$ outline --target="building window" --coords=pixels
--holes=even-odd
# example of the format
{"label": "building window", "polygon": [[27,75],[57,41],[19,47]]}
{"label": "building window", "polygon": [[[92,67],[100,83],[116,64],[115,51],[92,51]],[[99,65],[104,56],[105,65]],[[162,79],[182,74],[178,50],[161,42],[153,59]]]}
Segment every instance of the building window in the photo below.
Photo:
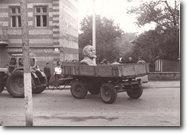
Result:
{"label": "building window", "polygon": [[10,21],[11,27],[21,27],[21,14],[20,7],[18,6],[12,6],[14,7],[10,7]]}
{"label": "building window", "polygon": [[48,17],[47,6],[36,6],[35,9],[35,26],[38,27],[47,27],[48,21]]}

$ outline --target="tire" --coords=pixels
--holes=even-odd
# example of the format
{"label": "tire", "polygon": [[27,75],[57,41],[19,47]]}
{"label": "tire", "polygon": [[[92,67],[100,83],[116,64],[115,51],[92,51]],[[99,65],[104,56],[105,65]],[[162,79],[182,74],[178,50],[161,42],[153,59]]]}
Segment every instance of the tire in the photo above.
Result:
{"label": "tire", "polygon": [[35,94],[39,94],[43,92],[46,88],[46,87],[47,86],[43,87],[32,88],[32,93]]}
{"label": "tire", "polygon": [[71,86],[71,93],[74,98],[80,99],[84,99],[86,96],[88,91],[85,86],[85,84],[81,81],[77,80],[73,80],[75,81],[72,81]]}
{"label": "tire", "polygon": [[[47,84],[47,79],[46,77],[47,76],[43,77],[40,71],[36,71],[35,74],[36,74],[38,78],[36,80],[33,76],[32,80],[32,84],[34,88],[32,88],[32,93],[35,94],[39,94],[43,92],[46,88]],[[43,86],[41,86],[42,83]]]}
{"label": "tire", "polygon": [[104,85],[103,83],[100,89],[100,96],[103,102],[107,104],[111,104],[115,102],[117,97],[117,90],[115,89],[113,84],[109,83],[105,83]]}
{"label": "tire", "polygon": [[16,71],[8,78],[7,83],[7,91],[10,92],[8,93],[14,97],[19,98],[23,98],[24,96],[24,89],[23,76],[23,72],[22,70],[18,70]]}
{"label": "tire", "polygon": [[137,85],[132,85],[132,88],[131,88],[127,90],[127,94],[130,98],[135,99],[141,98],[139,97],[141,96],[143,92],[143,88],[142,88],[141,84],[135,84]]}

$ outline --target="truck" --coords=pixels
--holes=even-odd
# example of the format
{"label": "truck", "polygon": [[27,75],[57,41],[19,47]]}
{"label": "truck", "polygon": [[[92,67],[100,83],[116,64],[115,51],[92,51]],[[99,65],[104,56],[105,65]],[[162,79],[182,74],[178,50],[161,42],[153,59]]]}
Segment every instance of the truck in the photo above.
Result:
{"label": "truck", "polygon": [[135,99],[136,99],[140,98],[143,92],[142,84],[141,79],[136,78],[139,77],[147,75],[149,72],[148,64],[141,64],[109,65],[103,65],[91,66],[75,64],[73,65],[64,64],[62,68],[63,69],[63,73],[65,78],[62,79],[63,84],[70,84],[71,87],[70,90],[73,97],[79,99],[84,99],[86,96],[88,92],[89,92],[96,95],[100,94],[100,97],[103,102],[107,104],[111,104],[115,102],[117,97],[117,94],[121,92],[127,92],[127,94],[130,98]]}
{"label": "truck", "polygon": [[[0,67],[0,93],[5,89],[8,91],[11,96],[18,98],[22,98],[24,97],[24,93],[23,74],[23,55],[21,54],[12,54],[7,62],[7,67]],[[35,57],[30,54],[30,65],[32,80],[31,79],[32,85],[32,91],[34,94],[38,94],[43,92],[45,89],[47,84],[47,80],[45,74],[37,68],[36,67],[36,61]]]}

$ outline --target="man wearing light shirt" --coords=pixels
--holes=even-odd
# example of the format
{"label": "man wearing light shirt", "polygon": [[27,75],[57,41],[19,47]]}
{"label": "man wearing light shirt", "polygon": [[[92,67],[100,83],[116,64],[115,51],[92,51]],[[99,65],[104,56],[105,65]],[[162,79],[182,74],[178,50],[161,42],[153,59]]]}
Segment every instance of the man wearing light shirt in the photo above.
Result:
{"label": "man wearing light shirt", "polygon": [[55,79],[56,87],[60,86],[59,85],[59,79],[61,78],[62,70],[61,66],[58,60],[57,62],[57,66],[55,68],[55,73],[54,71],[55,77]]}

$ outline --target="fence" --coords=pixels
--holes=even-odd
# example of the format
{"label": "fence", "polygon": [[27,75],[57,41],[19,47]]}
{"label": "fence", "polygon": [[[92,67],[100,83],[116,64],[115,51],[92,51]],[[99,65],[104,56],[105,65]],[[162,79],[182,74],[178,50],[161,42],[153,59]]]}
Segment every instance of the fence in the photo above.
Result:
{"label": "fence", "polygon": [[169,60],[159,59],[160,60],[156,60],[155,65],[155,71],[158,72],[180,72],[180,61],[173,61]]}

